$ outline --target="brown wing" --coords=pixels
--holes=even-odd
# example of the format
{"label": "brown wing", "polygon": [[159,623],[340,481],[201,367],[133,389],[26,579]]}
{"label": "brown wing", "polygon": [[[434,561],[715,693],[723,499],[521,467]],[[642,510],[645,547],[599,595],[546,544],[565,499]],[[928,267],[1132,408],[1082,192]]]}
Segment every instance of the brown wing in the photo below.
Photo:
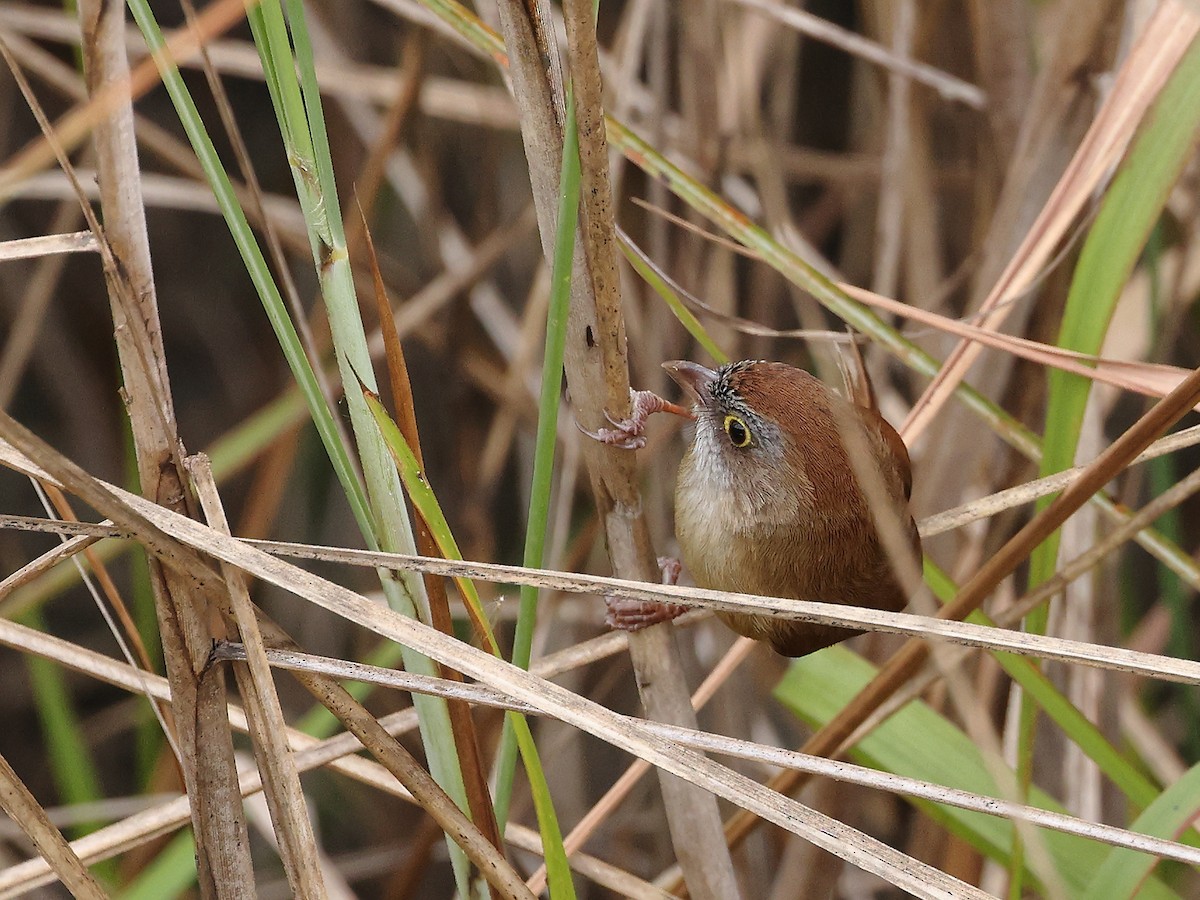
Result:
{"label": "brown wing", "polygon": [[912,483],[911,462],[907,448],[903,440],[894,428],[875,409],[863,409],[859,415],[868,430],[876,435],[886,450],[885,463],[890,463],[902,483],[905,500],[911,499]]}

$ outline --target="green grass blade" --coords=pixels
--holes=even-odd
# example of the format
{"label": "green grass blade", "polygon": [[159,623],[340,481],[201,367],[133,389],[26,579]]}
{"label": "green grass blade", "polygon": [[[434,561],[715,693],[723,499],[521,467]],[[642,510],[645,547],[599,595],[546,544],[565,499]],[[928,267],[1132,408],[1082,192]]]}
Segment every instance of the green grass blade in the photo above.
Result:
{"label": "green grass blade", "polygon": [[[383,549],[404,553],[415,553],[415,541],[396,470],[358,385],[377,389],[350,266],[321,103],[303,7],[292,3],[286,20],[279,0],[268,0],[259,7],[255,32],[267,76],[275,82],[271,91],[294,180],[307,225],[314,265],[327,311],[337,364],[343,385],[354,386],[345,396],[363,470],[371,510],[377,527],[376,538]],[[432,776],[463,810],[467,810],[466,794],[445,702],[438,697],[413,697]],[[428,603],[421,578],[414,572],[378,571],[388,604],[399,612],[428,621]],[[470,866],[460,847],[447,837],[447,843],[460,893],[468,892]],[[406,670],[435,675],[435,665],[422,655],[403,647],[401,653]]]}
{"label": "green grass blade", "polygon": [[[362,392],[366,406],[376,423],[383,441],[393,460],[398,475],[414,506],[424,519],[439,548],[447,559],[460,560],[464,558],[432,489],[411,448],[375,393],[364,388]],[[498,646],[488,618],[472,582],[464,578],[454,578],[473,623],[480,633],[485,649],[497,656]]]}
{"label": "green grass blade", "polygon": [[[523,565],[539,568],[543,567],[546,535],[548,530],[564,354],[578,220],[580,169],[573,90],[568,89],[561,168],[559,202],[540,392],[535,451],[523,559]],[[502,829],[507,820],[518,748],[510,717],[506,719],[496,758],[495,814]],[[521,586],[520,605],[511,654],[513,664],[527,669],[529,665],[540,591],[532,586]]]}
{"label": "green grass blade", "polygon": [[[311,123],[323,121],[320,117],[310,119],[300,84],[296,76],[297,59],[292,53],[292,37],[279,0],[268,0],[251,8],[247,15],[264,70],[264,75],[276,112],[301,206],[313,246],[314,256],[319,258],[319,245],[333,245],[326,211],[322,202],[324,184],[320,179],[313,140],[314,130]],[[292,19],[292,26],[304,23],[302,14],[298,20]]]}
{"label": "green grass blade", "polygon": [[[101,781],[61,668],[56,664],[34,655],[27,655],[25,659],[37,712],[45,738],[47,760],[61,803],[71,805],[97,802],[105,797]],[[40,632],[47,631],[39,611],[31,611],[20,618],[21,623]],[[88,823],[72,829],[78,837],[95,829],[96,823]]]}
{"label": "green grass blade", "polygon": [[[321,96],[315,69],[315,58],[307,28],[303,5],[299,0],[286,0],[296,63],[300,76],[300,85],[304,114],[309,123],[322,123],[322,127],[310,130],[310,150],[321,197],[326,199],[338,197],[327,131],[323,126],[324,120]],[[324,221],[332,246],[345,245],[346,239],[343,221],[337,204],[326,207],[328,211]]]}
{"label": "green grass blade", "polygon": [[[545,542],[548,529],[553,469],[557,437],[558,415],[562,392],[563,364],[573,270],[572,262],[576,242],[579,202],[580,174],[573,94],[568,90],[567,113],[562,160],[558,222],[552,271],[540,392],[535,454],[523,562],[526,567],[542,568],[544,561]],[[529,664],[539,590],[524,585],[521,590],[521,608],[515,635],[511,662],[526,669]]]}
{"label": "green grass blade", "polygon": [[549,787],[528,722],[524,716],[510,712],[506,717],[515,735],[529,782],[542,841],[550,897],[554,900],[574,900],[576,895],[562,836]]}
{"label": "green grass blade", "polygon": [[[1200,43],[1194,43],[1156,101],[1107,193],[1082,250],[1066,303],[1057,345],[1088,354],[1098,354],[1116,304],[1165,205],[1168,196],[1192,154],[1200,127]],[[1048,375],[1047,421],[1041,469],[1043,476],[1072,466],[1091,380],[1052,368]],[[1031,584],[1038,584],[1053,574],[1057,555],[1058,537],[1047,540],[1032,558]],[[1054,497],[1039,500],[1038,510],[1046,508]]]}
{"label": "green grass blade", "polygon": [[[369,392],[364,392],[365,401],[375,420],[413,504],[425,521],[443,555],[448,559],[463,560],[461,552],[433,491],[412,450],[378,398]],[[530,784],[542,839],[551,896],[568,898],[575,895],[561,833],[539,756],[527,723],[523,716],[512,713],[509,717]],[[465,578],[454,578],[486,650],[498,657],[502,656],[473,582]]]}
{"label": "green grass blade", "polygon": [[[1154,836],[1175,839],[1200,816],[1200,765],[1195,765],[1162,794],[1132,823],[1131,830]],[[1119,900],[1143,895],[1141,889],[1157,863],[1156,858],[1123,848],[1114,848],[1096,873],[1083,896],[1083,900]]]}
{"label": "green grass blade", "polygon": [[[979,750],[966,734],[923,702],[913,700],[865,738],[850,754],[859,762],[887,771],[996,797],[996,787]],[[875,676],[875,668],[844,647],[832,647],[794,662],[774,693],[796,716],[816,727],[828,721]],[[992,858],[1007,862],[1013,846],[1014,829],[1009,821],[992,816],[913,799],[912,803],[946,828]],[[1073,896],[1083,891],[1107,856],[1106,846],[1076,836],[1039,828],[1057,873]],[[1028,802],[1047,810],[1064,811],[1053,799],[1035,788]],[[1145,898],[1166,898],[1174,896],[1161,882],[1151,881],[1145,885]]]}
{"label": "green grass blade", "polygon": [[176,835],[154,858],[128,886],[115,896],[120,900],[161,900],[161,898],[185,896],[187,891],[196,884],[195,845],[192,833],[189,827]]}
{"label": "green grass blade", "polygon": [[163,36],[147,0],[129,0],[128,6],[158,64],[164,85],[175,107],[181,123],[203,169],[248,273],[260,298],[287,362],[302,393],[356,520],[371,546],[376,547],[373,523],[363,488],[350,458],[350,451],[343,444],[334,423],[333,415],[322,393],[273,277],[203,122],[176,66],[165,54]]}

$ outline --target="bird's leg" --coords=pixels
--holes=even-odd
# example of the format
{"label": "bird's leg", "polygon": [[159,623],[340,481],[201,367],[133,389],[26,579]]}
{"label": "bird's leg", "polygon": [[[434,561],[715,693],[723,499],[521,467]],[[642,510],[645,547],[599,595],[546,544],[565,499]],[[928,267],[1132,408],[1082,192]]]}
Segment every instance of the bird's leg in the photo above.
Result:
{"label": "bird's leg", "polygon": [[[613,628],[626,631],[635,631],[656,624],[672,620],[686,611],[687,607],[663,601],[637,600],[606,596],[606,624]],[[678,559],[670,557],[658,557],[658,564],[662,572],[662,584],[673,585],[677,584],[681,570],[681,565]]]}
{"label": "bird's leg", "polygon": [[601,428],[593,432],[585,429],[577,423],[577,427],[586,435],[605,444],[625,449],[640,449],[645,446],[644,425],[649,416],[658,412],[667,412],[687,418],[694,418],[688,409],[666,400],[651,391],[639,391],[630,389],[631,411],[629,418],[622,420],[616,420],[605,411],[605,416],[614,428]]}

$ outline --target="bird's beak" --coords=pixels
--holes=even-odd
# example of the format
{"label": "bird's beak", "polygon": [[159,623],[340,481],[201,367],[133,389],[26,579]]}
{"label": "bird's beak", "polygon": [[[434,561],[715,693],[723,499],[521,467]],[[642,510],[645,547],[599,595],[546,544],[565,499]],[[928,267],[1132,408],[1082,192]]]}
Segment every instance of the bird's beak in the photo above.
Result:
{"label": "bird's beak", "polygon": [[661,364],[670,377],[684,389],[692,406],[707,407],[711,399],[710,389],[717,376],[715,371],[689,361],[672,361]]}

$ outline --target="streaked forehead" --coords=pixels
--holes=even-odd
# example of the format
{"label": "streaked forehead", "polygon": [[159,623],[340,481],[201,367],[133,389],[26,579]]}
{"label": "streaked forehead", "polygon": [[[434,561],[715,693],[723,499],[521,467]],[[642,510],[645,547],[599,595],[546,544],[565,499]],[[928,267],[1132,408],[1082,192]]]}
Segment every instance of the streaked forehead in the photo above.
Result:
{"label": "streaked forehead", "polygon": [[728,404],[744,402],[743,391],[745,387],[746,375],[761,360],[744,360],[739,362],[728,363],[718,368],[716,378],[711,389],[712,396],[717,401]]}

